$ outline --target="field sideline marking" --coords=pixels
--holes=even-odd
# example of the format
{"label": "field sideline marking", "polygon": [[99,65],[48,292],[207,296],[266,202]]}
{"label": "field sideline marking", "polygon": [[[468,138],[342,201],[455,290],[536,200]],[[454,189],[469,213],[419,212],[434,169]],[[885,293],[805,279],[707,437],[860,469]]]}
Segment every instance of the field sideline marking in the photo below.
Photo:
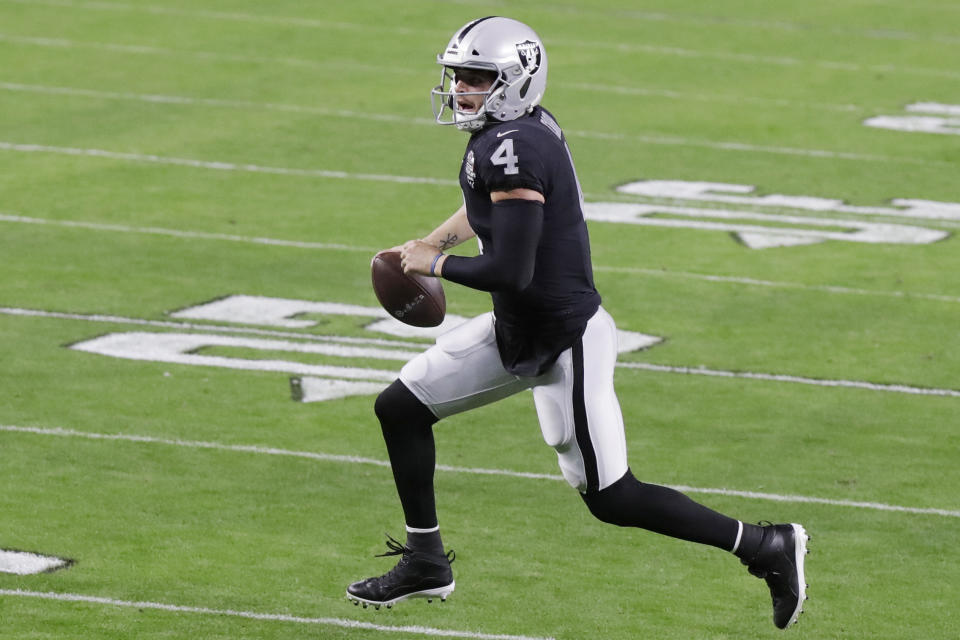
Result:
{"label": "field sideline marking", "polygon": [[[639,362],[617,362],[614,367],[654,372],[799,384],[832,388],[845,388],[912,395],[960,398],[960,390],[925,387],[903,384],[887,384],[853,380],[813,378],[795,375],[721,370],[698,367],[667,365]],[[173,321],[151,320],[99,314],[79,314],[7,307],[0,306],[0,315],[49,318],[168,328],[186,328],[205,331],[261,335],[276,337],[301,339],[307,341],[416,348],[426,348],[428,344],[368,338],[356,338],[310,334],[218,325],[208,325]]]}
{"label": "field sideline marking", "polygon": [[[252,445],[232,445],[206,441],[193,441],[124,434],[108,434],[59,428],[26,427],[13,425],[0,425],[0,432],[7,432],[113,441],[126,441],[139,443],[158,444],[182,447],[302,458],[321,461],[372,465],[390,469],[390,461],[356,456],[290,450]],[[666,485],[683,492],[708,494],[783,502],[818,504],[833,506],[960,518],[960,511],[935,508],[921,508],[865,501],[855,501],[786,494],[779,494],[718,488],[704,488],[681,485]],[[441,471],[479,475],[501,476],[538,480],[565,481],[560,475],[515,471],[511,470],[461,467],[437,464],[436,468]]]}
{"label": "field sideline marking", "polygon": [[226,616],[265,621],[275,621],[310,625],[329,626],[391,633],[414,634],[422,636],[465,638],[476,640],[554,640],[551,638],[504,634],[496,634],[417,626],[397,626],[383,625],[341,618],[312,618],[280,614],[274,614],[190,606],[144,601],[127,601],[110,598],[68,593],[41,592],[22,590],[0,589],[0,596],[34,598],[70,602],[77,602],[181,613],[191,613],[220,616]]}
{"label": "field sideline marking", "polygon": [[[26,5],[61,7],[81,10],[138,11],[156,15],[167,15],[223,21],[242,22],[347,31],[377,32],[403,36],[414,35],[425,38],[436,38],[439,43],[449,38],[450,31],[428,30],[394,26],[382,26],[342,21],[331,21],[300,17],[202,10],[191,10],[159,5],[136,5],[124,3],[98,2],[76,2],[68,0],[4,0]],[[960,78],[960,73],[951,70],[922,67],[868,64],[845,61],[825,60],[808,60],[787,56],[771,56],[720,50],[700,50],[662,45],[648,45],[632,43],[559,39],[548,38],[545,42],[550,47],[578,48],[582,47],[614,49],[620,52],[636,52],[675,57],[716,59],[729,61],[784,66],[797,66],[810,65],[833,70],[857,73],[895,73],[954,78]]]}
{"label": "field sideline marking", "polygon": [[[250,236],[245,236],[151,227],[140,227],[117,224],[38,218],[0,212],[0,222],[48,225],[111,232],[152,234],[192,239],[215,240],[322,250],[338,250],[374,254],[377,248],[329,243],[317,243]],[[783,288],[822,292],[841,295],[881,296],[905,299],[918,299],[942,302],[960,303],[960,297],[937,294],[871,290],[833,285],[818,285],[781,281],[774,281],[743,277],[707,274],[638,267],[619,267],[594,265],[594,272],[604,272],[690,279],[711,282],[774,288]]]}

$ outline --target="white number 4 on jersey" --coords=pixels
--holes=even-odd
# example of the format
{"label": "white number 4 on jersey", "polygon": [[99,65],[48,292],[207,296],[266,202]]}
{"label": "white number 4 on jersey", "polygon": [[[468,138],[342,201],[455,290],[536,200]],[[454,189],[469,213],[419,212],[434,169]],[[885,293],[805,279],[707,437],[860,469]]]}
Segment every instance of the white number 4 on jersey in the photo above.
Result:
{"label": "white number 4 on jersey", "polygon": [[503,140],[491,157],[492,164],[496,166],[504,166],[504,173],[507,175],[515,175],[519,173],[518,164],[518,157],[514,152],[513,140],[508,138]]}

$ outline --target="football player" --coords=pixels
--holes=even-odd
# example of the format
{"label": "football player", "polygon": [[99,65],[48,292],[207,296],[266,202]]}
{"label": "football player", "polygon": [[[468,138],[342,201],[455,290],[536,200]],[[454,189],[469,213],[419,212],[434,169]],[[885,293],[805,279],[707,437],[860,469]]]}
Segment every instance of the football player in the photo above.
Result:
{"label": "football player", "polygon": [[[473,20],[457,31],[438,58],[443,78],[431,95],[437,121],[469,133],[459,177],[465,204],[425,238],[404,243],[401,253],[404,272],[426,274],[492,293],[493,311],[475,318],[438,338],[435,345],[403,366],[398,379],[379,395],[375,404],[406,522],[406,542],[389,539],[387,555],[399,555],[399,561],[389,573],[350,584],[346,595],[356,603],[380,608],[411,597],[446,598],[456,587],[450,565],[453,556],[444,552],[434,502],[435,449],[432,426],[439,420],[531,388],[544,440],[555,449],[563,476],[599,520],[621,526],[636,527],[730,551],[770,586],[776,627],[787,628],[797,619],[806,596],[804,569],[807,535],[801,524],[748,524],[713,511],[670,488],[639,482],[628,467],[623,421],[612,381],[617,354],[616,329],[594,285],[582,194],[564,134],[554,117],[540,105],[546,87],[548,60],[541,38],[525,24],[499,16]],[[443,251],[476,235],[481,251],[475,258],[450,255]]]}

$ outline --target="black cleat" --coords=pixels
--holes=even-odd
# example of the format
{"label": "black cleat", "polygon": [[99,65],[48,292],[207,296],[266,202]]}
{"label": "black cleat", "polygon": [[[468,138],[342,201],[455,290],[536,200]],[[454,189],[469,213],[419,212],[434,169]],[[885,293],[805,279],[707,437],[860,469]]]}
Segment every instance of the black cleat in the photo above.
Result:
{"label": "black cleat", "polygon": [[356,604],[372,605],[378,610],[382,604],[390,608],[397,602],[411,598],[428,598],[428,602],[438,597],[443,601],[454,591],[455,584],[450,566],[455,557],[453,550],[445,554],[432,554],[411,550],[388,535],[387,546],[391,550],[376,557],[398,555],[402,556],[396,566],[383,576],[370,578],[350,584],[346,592],[347,597]]}
{"label": "black cleat", "polygon": [[802,609],[806,596],[807,585],[805,581],[804,564],[807,551],[806,544],[809,538],[803,526],[796,524],[780,524],[774,525],[768,523],[763,528],[763,536],[757,553],[750,561],[742,560],[752,575],[765,579],[771,593],[773,605],[773,620],[776,627],[784,630],[795,623]]}

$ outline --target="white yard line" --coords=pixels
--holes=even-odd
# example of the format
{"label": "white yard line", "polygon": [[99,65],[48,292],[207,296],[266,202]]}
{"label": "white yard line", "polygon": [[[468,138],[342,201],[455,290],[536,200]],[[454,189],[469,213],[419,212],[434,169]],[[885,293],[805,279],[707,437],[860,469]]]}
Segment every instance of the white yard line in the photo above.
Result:
{"label": "white yard line", "polygon": [[[254,445],[235,445],[204,441],[194,441],[127,434],[112,434],[78,431],[72,429],[29,427],[13,425],[0,425],[0,432],[16,433],[110,441],[122,441],[253,454],[293,457],[329,462],[370,465],[387,468],[391,467],[389,461],[356,456],[290,450]],[[723,488],[705,488],[680,485],[672,485],[675,489],[689,493],[711,494],[782,502],[820,504],[833,506],[956,518],[960,518],[960,511],[954,510],[905,506],[875,502],[842,500],[821,497],[746,491]],[[501,469],[471,468],[443,465],[437,465],[437,469],[444,472],[479,475],[498,476],[537,480],[563,481],[563,476]]]}
{"label": "white yard line", "polygon": [[629,134],[571,130],[565,130],[567,137],[619,141],[633,141],[648,145],[669,146],[682,146],[726,151],[843,160],[938,167],[956,167],[956,162],[931,160],[906,156],[892,156],[818,149],[761,145],[736,141],[722,141],[657,134]]}
{"label": "white yard line", "polygon": [[[960,71],[926,67],[913,67],[888,64],[864,64],[846,61],[811,59],[805,59],[788,56],[772,56],[717,50],[702,50],[649,44],[614,42],[564,40],[557,43],[572,47],[609,49],[621,53],[638,53],[695,59],[720,60],[726,62],[732,62],[794,68],[815,67],[828,70],[862,75],[885,74],[893,74],[960,79]],[[548,47],[552,42],[546,41]]]}
{"label": "white yard line", "polygon": [[99,149],[66,147],[32,144],[23,144],[4,141],[0,141],[0,150],[25,153],[44,153],[75,156],[93,157],[104,159],[224,171],[258,173],[291,176],[412,184],[422,184],[442,186],[460,186],[457,180],[424,177],[381,174],[355,173],[334,170],[275,167],[244,163],[237,163],[221,161],[210,161],[159,155],[112,151]]}
{"label": "white yard line", "polygon": [[[84,49],[126,54],[167,56],[207,61],[208,60],[232,62],[246,65],[255,64],[313,69],[331,69],[335,70],[352,69],[372,71],[382,71],[382,65],[368,65],[348,59],[309,59],[286,56],[265,56],[183,49],[174,49],[154,46],[113,43],[79,41],[62,38],[39,37],[8,34],[0,32],[0,43],[63,49]],[[399,75],[425,75],[422,70],[399,67],[390,71]]]}
{"label": "white yard line", "polygon": [[879,296],[906,299],[918,299],[954,303],[960,303],[960,297],[947,295],[897,291],[882,291],[831,285],[815,285],[785,281],[774,281],[743,277],[706,274],[637,267],[619,267],[598,265],[594,267],[594,271],[674,278],[690,279],[747,286],[794,289],[820,292],[843,295]]}
{"label": "white yard line", "polygon": [[189,239],[212,240],[319,250],[331,250],[366,253],[372,256],[379,249],[368,247],[319,242],[297,241],[272,238],[181,230],[153,227],[139,227],[126,225],[65,220],[57,220],[28,217],[4,213],[0,213],[0,222],[56,226],[122,233],[157,235]]}
{"label": "white yard line", "polygon": [[217,108],[270,110],[291,113],[302,113],[319,115],[327,117],[337,117],[429,126],[436,125],[434,118],[418,118],[393,114],[384,114],[318,107],[306,105],[206,98],[188,96],[105,91],[69,87],[0,82],[0,90],[15,92],[141,102],[155,104],[213,107]]}
{"label": "white yard line", "polygon": [[171,6],[98,1],[54,0],[4,0],[4,2],[27,5],[81,10],[146,13],[152,15],[178,17],[225,22],[235,22],[326,30],[349,31],[398,35],[408,35],[444,37],[448,38],[450,34],[446,31],[418,29],[400,26],[396,24],[375,24],[327,20],[294,16],[273,15],[264,13],[245,13],[237,11],[217,11],[202,9],[187,9]]}
{"label": "white yard line", "polygon": [[[83,10],[140,12],[149,14],[219,21],[236,22],[304,28],[407,36],[444,41],[449,37],[450,31],[417,29],[400,26],[323,20],[293,16],[187,9],[158,5],[140,5],[112,2],[85,2],[70,0],[4,0],[19,4]],[[725,51],[712,51],[633,43],[556,39],[548,38],[544,41],[548,47],[591,48],[613,49],[622,52],[637,52],[658,55],[713,59],[737,62],[783,66],[815,66],[834,70],[858,73],[894,73],[960,79],[960,72],[944,69],[890,65],[864,64],[844,61],[822,60],[807,60],[785,56],[772,56]],[[859,30],[847,35],[857,34],[888,38],[905,33],[880,30]],[[664,22],[670,14],[640,13],[636,17],[658,18]],[[954,43],[960,39],[950,35],[939,36],[941,41]],[[708,21],[712,19],[695,16],[686,20]],[[925,41],[939,37],[914,34]],[[791,23],[773,22],[769,25],[788,25]]]}
{"label": "white yard line", "polygon": [[[0,90],[15,92],[130,101],[149,103],[222,108],[271,110],[292,113],[304,113],[335,117],[435,126],[435,119],[326,108],[306,105],[195,97],[190,96],[104,91],[72,87],[54,86],[8,82],[0,82]],[[777,98],[723,94],[689,93],[667,89],[588,83],[555,83],[556,88],[593,93],[609,93],[622,95],[665,98],[684,101],[694,101],[712,103],[753,104],[779,108],[817,109],[838,112],[857,113],[867,113],[881,111],[880,107],[870,108],[853,104],[841,104],[799,101]]]}
{"label": "white yard line", "polygon": [[[279,239],[192,231],[68,220],[58,220],[23,216],[17,214],[0,212],[0,222],[44,225],[122,233],[149,234],[193,239],[225,241],[321,250],[333,250],[373,254],[377,249],[370,247],[356,246],[333,243],[317,243]],[[784,281],[773,281],[742,277],[674,271],[639,267],[620,267],[595,265],[593,271],[661,277],[689,279],[746,286],[794,289],[844,295],[874,296],[924,300],[953,303],[960,303],[960,297],[937,294],[897,291],[882,291],[831,285],[815,285]]]}
{"label": "white yard line", "polygon": [[[847,39],[851,37],[860,37],[870,39],[915,41],[922,42],[940,42],[950,44],[960,43],[960,36],[949,34],[934,34],[918,33],[897,29],[875,28],[854,28],[834,25],[828,26],[782,20],[747,19],[728,16],[695,15],[657,11],[639,11],[628,10],[602,14],[619,20],[633,19],[638,21],[721,27],[730,26],[738,28],[767,32],[773,31],[792,32],[807,35],[837,35]],[[576,7],[573,11],[579,13],[583,10]]]}
{"label": "white yard line", "polygon": [[756,380],[801,384],[824,387],[861,389],[875,391],[918,395],[960,398],[960,390],[923,387],[899,384],[883,384],[861,381],[830,379],[819,379],[793,375],[729,371],[695,367],[675,366],[636,362],[617,362],[616,367],[654,372]]}
{"label": "white yard line", "polygon": [[[172,321],[150,320],[108,315],[70,313],[7,307],[0,307],[0,315],[61,319],[114,324],[129,324],[162,328],[189,329],[221,333],[247,334],[281,338],[292,338],[305,341],[359,345],[366,347],[386,347],[394,349],[425,349],[428,345],[424,343],[404,342],[392,340],[318,335],[219,325],[209,325]],[[917,386],[902,384],[885,384],[853,380],[812,378],[794,375],[720,370],[701,367],[677,366],[638,362],[616,362],[616,368],[643,370],[652,372],[786,383],[835,388],[859,389],[880,392],[914,395],[960,398],[960,390]],[[397,351],[395,359],[402,359],[403,352]]]}
{"label": "white yard line", "polygon": [[398,626],[377,624],[349,619],[325,617],[304,617],[285,614],[276,614],[180,605],[146,601],[132,601],[70,593],[41,592],[22,590],[0,589],[0,596],[38,599],[93,604],[140,609],[156,610],[177,613],[187,613],[244,618],[252,620],[282,622],[309,625],[346,628],[385,633],[451,638],[465,638],[473,640],[553,640],[551,638],[509,634],[498,634],[418,626]]}
{"label": "white yard line", "polygon": [[[692,93],[667,89],[637,86],[617,85],[577,82],[558,82],[550,85],[560,89],[575,90],[593,93],[609,93],[623,95],[661,98],[712,103],[751,104],[779,108],[815,109],[838,112],[857,113],[880,111],[879,107],[874,108],[853,104],[844,104],[800,101],[787,99],[745,95],[700,93]],[[1,89],[4,83],[0,83]]]}
{"label": "white yard line", "polygon": [[[171,95],[100,91],[76,88],[0,82],[0,90],[143,102],[150,103],[242,109],[259,109],[289,112],[313,113],[330,117],[433,126],[434,120],[393,114],[331,109],[293,104],[228,100]],[[900,163],[927,166],[953,166],[954,163],[901,156],[890,156],[829,150],[759,145],[735,141],[720,141],[656,134],[638,134],[567,130],[567,135],[571,137],[664,146],[686,146],[727,151],[888,163]],[[160,162],[160,157],[90,149],[76,149],[4,142],[0,149],[112,157],[120,159]],[[565,85],[575,89],[619,93],[670,96],[680,99],[684,94],[674,92],[588,84]],[[260,172],[306,175],[329,178],[346,176],[341,172],[259,167]],[[172,158],[169,163],[225,169],[229,167],[208,165],[234,165],[222,162],[208,162]],[[807,104],[760,98],[743,98],[742,102],[754,102],[779,106],[811,107]],[[841,111],[864,111],[855,105],[820,105],[820,107]],[[735,96],[694,96],[705,101],[737,100]],[[384,176],[387,181],[405,181],[396,176]],[[417,182],[430,179],[412,179],[407,181]],[[450,184],[454,181],[439,181],[443,184]]]}
{"label": "white yard line", "polygon": [[[596,9],[586,4],[566,5],[538,4],[539,10],[552,14],[585,15],[608,18],[621,24],[631,20],[639,22],[667,23],[704,26],[728,27],[768,32],[777,31],[795,32],[806,35],[840,35],[847,39],[851,37],[861,37],[869,39],[917,41],[922,42],[940,42],[952,44],[960,43],[960,36],[947,33],[930,34],[907,31],[897,28],[860,28],[832,25],[823,25],[785,20],[743,18],[720,15],[706,15],[656,10],[609,9]],[[926,10],[941,13],[946,10],[955,10],[960,7],[949,5],[924,5],[911,2],[909,6],[911,10]],[[870,5],[884,5],[903,8],[902,0],[891,0],[887,2],[867,0]],[[488,5],[503,7],[508,5],[502,0],[489,0]]]}
{"label": "white yard line", "polygon": [[[453,187],[459,187],[458,180],[418,176],[408,176],[387,174],[354,173],[337,170],[276,167],[245,163],[166,156],[90,148],[81,148],[6,141],[0,141],[0,151],[20,153],[37,153],[74,156],[222,171],[241,172],[328,179],[335,179]],[[651,145],[674,146],[684,146],[717,150],[768,154],[920,166],[946,166],[954,168],[956,163],[900,156],[890,156],[812,149],[755,145],[748,143],[728,141],[716,141],[660,135],[627,134],[581,131],[567,131],[570,137],[606,140],[632,141]]]}

